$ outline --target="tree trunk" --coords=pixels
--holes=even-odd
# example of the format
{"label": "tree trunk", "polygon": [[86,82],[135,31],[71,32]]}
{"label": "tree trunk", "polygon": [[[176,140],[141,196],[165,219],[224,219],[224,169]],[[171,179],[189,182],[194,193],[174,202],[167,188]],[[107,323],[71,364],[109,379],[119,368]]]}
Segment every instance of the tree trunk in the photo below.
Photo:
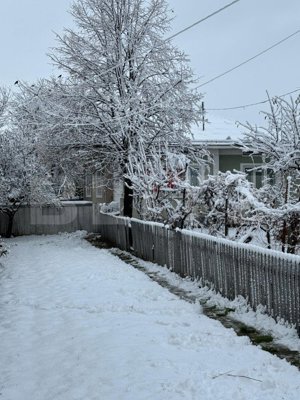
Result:
{"label": "tree trunk", "polygon": [[226,198],[225,203],[225,214],[224,218],[225,232],[225,237],[227,237],[229,232],[228,213],[228,198]]}
{"label": "tree trunk", "polygon": [[124,216],[132,218],[133,208],[133,191],[131,187],[131,183],[130,179],[126,178],[125,177],[124,184],[124,211],[123,209]]}
{"label": "tree trunk", "polygon": [[7,214],[8,218],[8,223],[6,231],[6,235],[5,236],[6,238],[10,238],[12,235],[13,225],[15,213],[9,213]]}
{"label": "tree trunk", "polygon": [[270,231],[268,228],[266,231],[267,242],[268,244],[268,249],[271,249],[271,236]]}
{"label": "tree trunk", "polygon": [[180,229],[183,229],[184,227],[185,219],[186,219],[188,215],[186,214],[185,213],[184,208],[185,210],[186,198],[186,190],[184,187],[183,191],[182,204],[182,212],[180,224]]}
{"label": "tree trunk", "polygon": [[286,252],[286,244],[287,232],[288,234],[287,229],[287,224],[285,220],[284,220],[280,238],[282,246],[281,247],[282,252]]}
{"label": "tree trunk", "polygon": [[299,215],[297,212],[295,215],[291,217],[290,227],[290,231],[288,237],[288,247],[287,252],[291,254],[295,254],[296,248],[299,243],[300,233],[300,228]]}
{"label": "tree trunk", "polygon": [[[288,221],[284,220],[281,234],[282,252],[286,252],[286,247],[288,232],[288,227],[287,222]],[[285,204],[289,203],[288,202],[289,196],[289,180],[287,176],[286,180],[285,199]]]}

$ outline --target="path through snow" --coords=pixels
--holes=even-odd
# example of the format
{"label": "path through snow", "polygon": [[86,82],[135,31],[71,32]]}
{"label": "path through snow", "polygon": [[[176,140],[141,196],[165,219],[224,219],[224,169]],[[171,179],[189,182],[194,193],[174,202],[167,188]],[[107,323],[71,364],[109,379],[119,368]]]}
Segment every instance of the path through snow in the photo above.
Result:
{"label": "path through snow", "polygon": [[1,260],[3,266],[0,270],[0,400],[125,400],[230,399],[297,400],[300,394],[300,374],[296,368],[250,344],[247,337],[237,337],[233,331],[222,327],[220,323],[201,315],[199,306],[189,304],[162,288],[141,272],[134,269],[106,251],[94,248],[82,239],[81,234],[18,238],[10,241],[11,251],[8,257]]}

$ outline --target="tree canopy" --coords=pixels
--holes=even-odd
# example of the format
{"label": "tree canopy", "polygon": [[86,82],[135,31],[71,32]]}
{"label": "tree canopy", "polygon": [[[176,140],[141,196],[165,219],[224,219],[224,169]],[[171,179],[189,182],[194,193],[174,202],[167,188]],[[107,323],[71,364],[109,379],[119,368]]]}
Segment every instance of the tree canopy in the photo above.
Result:
{"label": "tree canopy", "polygon": [[[59,45],[51,53],[52,61],[66,73],[65,79],[58,78],[54,84],[54,96],[56,107],[49,107],[49,97],[44,104],[49,116],[55,109],[55,117],[59,116],[60,124],[69,128],[61,130],[66,133],[72,130],[73,142],[80,144],[82,151],[85,146],[90,149],[85,155],[92,156],[93,162],[97,162],[97,168],[104,173],[108,170],[118,171],[122,177],[126,175],[131,155],[136,153],[142,145],[146,152],[161,142],[175,143],[184,146],[189,139],[190,126],[200,118],[199,106],[200,94],[192,90],[190,85],[194,80],[186,55],[180,51],[169,41],[164,36],[170,28],[170,20],[166,0],[81,0],[74,3],[71,10],[76,26],[76,30],[66,29],[64,35],[58,38]],[[125,181],[125,214],[130,215],[132,207],[130,183]],[[61,116],[57,114],[57,104],[62,104],[64,111]],[[45,95],[45,91],[41,91],[39,95]]]}

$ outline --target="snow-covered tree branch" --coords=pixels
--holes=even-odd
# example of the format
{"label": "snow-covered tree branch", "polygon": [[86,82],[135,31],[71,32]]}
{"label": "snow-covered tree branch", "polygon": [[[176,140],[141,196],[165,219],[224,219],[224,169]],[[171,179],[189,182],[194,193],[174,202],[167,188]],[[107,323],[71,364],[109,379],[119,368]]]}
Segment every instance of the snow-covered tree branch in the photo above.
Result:
{"label": "snow-covered tree branch", "polygon": [[[194,78],[186,56],[169,42],[164,40],[164,35],[171,28],[166,0],[82,0],[74,3],[71,10],[77,30],[66,29],[64,35],[58,38],[59,46],[52,51],[51,58],[67,76],[45,83],[42,90],[34,91],[41,101],[40,106],[47,116],[43,122],[45,129],[60,137],[55,143],[64,142],[65,148],[74,150],[87,164],[94,164],[103,174],[113,171],[124,177],[124,215],[132,215],[132,187],[127,169],[130,155],[142,147],[147,151],[162,141],[184,147],[189,142],[190,125],[200,119],[199,104],[201,96],[190,88]],[[53,94],[49,96],[49,88]]]}
{"label": "snow-covered tree branch", "polygon": [[27,130],[27,126],[20,121],[20,115],[8,100],[5,108],[5,119],[6,123],[2,128],[0,132],[0,213],[6,215],[8,219],[8,226],[6,236],[10,238],[12,231],[12,226],[14,217],[19,208],[23,204],[30,204],[35,203],[39,204],[48,203],[58,203],[50,180],[50,174],[42,164],[40,159],[34,131],[31,126]]}
{"label": "snow-covered tree branch", "polygon": [[[173,227],[184,227],[188,219],[190,225],[192,222],[194,207],[198,204],[199,188],[191,186],[188,181],[188,168],[194,154],[183,154],[175,148],[169,148],[162,144],[160,147],[153,148],[146,154],[143,148],[129,156],[128,175],[126,176],[132,185],[135,208],[143,219],[161,221]],[[204,151],[198,153],[198,163],[205,164],[203,157],[206,153]]]}
{"label": "snow-covered tree branch", "polygon": [[254,155],[260,154],[264,161],[262,168],[265,172],[268,179],[261,191],[261,197],[266,206],[257,208],[257,217],[265,220],[266,225],[273,228],[273,232],[280,240],[282,244],[282,251],[294,253],[300,241],[300,111],[299,96],[295,101],[291,98],[289,101],[278,97],[269,100],[270,112],[264,112],[267,123],[267,127],[261,127],[253,126],[248,123],[243,125],[246,130],[244,134],[244,139],[241,144],[244,151]]}
{"label": "snow-covered tree branch", "polygon": [[246,179],[246,174],[239,172],[233,172],[228,171],[224,173],[220,172],[215,176],[210,176],[200,185],[199,203],[203,216],[203,224],[208,229],[211,234],[221,233],[226,237],[228,236],[229,228],[241,226],[247,214],[251,209],[252,203],[256,201],[253,192],[252,184]]}

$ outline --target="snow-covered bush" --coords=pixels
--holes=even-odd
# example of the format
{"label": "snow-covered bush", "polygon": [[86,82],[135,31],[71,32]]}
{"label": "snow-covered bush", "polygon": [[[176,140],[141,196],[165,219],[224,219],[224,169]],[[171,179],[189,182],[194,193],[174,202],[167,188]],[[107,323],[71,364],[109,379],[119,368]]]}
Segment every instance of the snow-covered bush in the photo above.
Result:
{"label": "snow-covered bush", "polygon": [[[15,108],[10,108],[9,97],[5,97],[5,102],[3,101],[4,95],[0,91],[0,105],[1,116],[0,123],[3,125],[0,131],[0,212],[8,217],[8,222],[6,236],[10,238],[12,231],[13,219],[20,206],[25,203],[27,204],[36,203],[40,204],[57,202],[50,179],[50,175],[40,160],[35,133],[31,126],[19,125],[18,114]],[[5,104],[5,107],[1,107],[1,104]]]}
{"label": "snow-covered bush", "polygon": [[113,201],[109,203],[100,204],[99,207],[100,211],[103,213],[118,215],[120,214],[120,203],[116,201]]}
{"label": "snow-covered bush", "polygon": [[282,250],[294,254],[300,242],[300,96],[295,100],[291,99],[288,101],[282,98],[276,97],[269,100],[270,112],[264,112],[267,123],[267,127],[261,127],[253,126],[249,123],[242,125],[246,130],[243,141],[241,143],[243,149],[249,153],[255,155],[261,155],[264,161],[263,165],[260,168],[265,171],[265,175],[274,177],[271,185],[264,186],[258,194],[264,206],[260,205],[256,208],[257,221],[262,220],[276,239],[280,239]]}
{"label": "snow-covered bush", "polygon": [[300,226],[299,222],[300,218],[300,206],[299,202],[294,203],[286,202],[280,202],[280,196],[277,191],[277,186],[266,184],[263,187],[256,191],[257,199],[256,205],[253,202],[253,208],[251,218],[249,218],[249,222],[251,222],[252,226],[261,229],[265,231],[268,244],[268,248],[272,248],[277,250],[281,249],[283,252],[287,251],[290,253],[297,253],[299,249]]}
{"label": "snow-covered bush", "polygon": [[239,172],[233,172],[228,171],[224,173],[220,172],[214,176],[210,176],[200,186],[199,202],[203,215],[203,224],[208,230],[212,234],[222,233],[224,236],[228,236],[229,228],[241,226],[244,222],[245,218],[249,212],[251,207],[251,203],[255,201],[254,193],[252,184],[246,179],[246,174]]}
{"label": "snow-covered bush", "polygon": [[72,123],[67,124],[63,124],[66,120],[71,109],[75,113],[80,104],[75,103],[70,100],[70,96],[67,96],[58,89],[61,80],[56,81],[53,77],[53,79],[43,79],[31,84],[19,81],[18,85],[10,101],[10,116],[14,130],[22,132],[35,143],[35,150],[39,157],[40,162],[50,174],[54,192],[57,197],[61,199],[70,199],[82,194],[78,191],[83,187],[84,176],[87,168],[86,164],[86,159],[79,152],[83,149],[79,148],[78,142],[82,139]]}
{"label": "snow-covered bush", "polygon": [[30,204],[35,203],[39,204],[50,203],[58,203],[52,187],[49,175],[36,154],[34,148],[28,140],[23,135],[16,132],[8,131],[0,133],[0,157],[1,161],[0,166],[0,212],[8,216],[8,226],[6,236],[10,238],[12,231],[12,226],[14,217],[19,208],[23,204]]}
{"label": "snow-covered bush", "polygon": [[154,148],[146,155],[142,150],[137,154],[132,155],[128,168],[128,177],[132,185],[135,208],[143,219],[163,222],[174,228],[177,227],[184,228],[187,222],[192,223],[194,207],[198,204],[199,188],[190,185],[187,178],[187,169],[191,159],[185,154],[174,151],[170,151],[165,145],[158,148]]}

